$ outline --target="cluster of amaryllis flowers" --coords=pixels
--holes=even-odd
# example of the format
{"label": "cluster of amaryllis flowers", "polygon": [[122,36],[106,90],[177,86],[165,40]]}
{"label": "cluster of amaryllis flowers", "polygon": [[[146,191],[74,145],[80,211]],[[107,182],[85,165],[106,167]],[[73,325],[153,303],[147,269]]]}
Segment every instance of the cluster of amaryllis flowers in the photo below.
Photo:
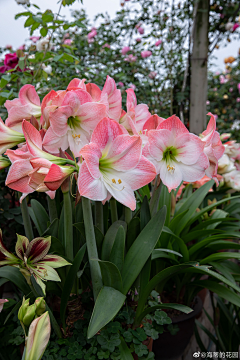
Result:
{"label": "cluster of amaryllis flowers", "polygon": [[[80,195],[96,201],[105,201],[113,197],[126,206],[134,210],[136,206],[134,191],[149,183],[159,174],[162,181],[170,191],[177,188],[184,181],[193,182],[199,180],[205,175],[216,179],[218,162],[224,151],[219,135],[216,131],[216,123],[213,114],[206,129],[199,137],[190,133],[178,117],[174,115],[166,119],[150,113],[147,105],[138,103],[133,89],[126,90],[127,94],[126,112],[122,108],[121,91],[116,88],[115,80],[108,76],[102,90],[94,83],[85,84],[85,79],[73,79],[65,90],[56,91],[52,90],[41,101],[33,85],[23,85],[17,99],[6,101],[5,106],[8,111],[8,117],[5,123],[0,122],[0,151],[6,155],[0,158],[1,167],[11,164],[6,181],[7,186],[22,193],[22,198],[33,191],[45,192],[54,198],[55,192],[72,173],[76,175]],[[18,145],[15,151],[10,149]]]}

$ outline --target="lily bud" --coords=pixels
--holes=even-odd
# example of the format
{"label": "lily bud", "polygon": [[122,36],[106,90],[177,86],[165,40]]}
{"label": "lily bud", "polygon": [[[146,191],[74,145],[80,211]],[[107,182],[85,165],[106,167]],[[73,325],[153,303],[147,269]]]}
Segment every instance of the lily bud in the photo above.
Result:
{"label": "lily bud", "polygon": [[48,312],[45,312],[42,316],[35,319],[31,324],[29,329],[27,342],[26,347],[25,360],[40,360],[42,357],[47,346],[50,336],[51,331],[50,320]]}
{"label": "lily bud", "polygon": [[24,316],[22,321],[25,326],[30,326],[30,325],[34,318],[36,314],[36,305],[34,304],[28,307],[26,312]]}
{"label": "lily bud", "polygon": [[1,156],[0,157],[0,170],[7,167],[11,165],[11,163],[8,158]]}
{"label": "lily bud", "polygon": [[35,300],[36,310],[35,312],[37,316],[41,316],[45,311],[46,309],[46,303],[43,297],[40,297]]}
{"label": "lily bud", "polygon": [[23,319],[29,306],[29,303],[30,299],[25,300],[25,298],[24,296],[22,304],[18,312],[18,318],[22,323],[23,321]]}

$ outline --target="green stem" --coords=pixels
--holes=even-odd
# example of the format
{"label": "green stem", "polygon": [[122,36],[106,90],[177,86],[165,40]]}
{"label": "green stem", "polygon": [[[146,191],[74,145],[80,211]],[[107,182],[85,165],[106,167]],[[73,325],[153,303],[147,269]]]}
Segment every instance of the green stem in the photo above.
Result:
{"label": "green stem", "polygon": [[118,219],[117,207],[117,203],[115,199],[113,198],[112,197],[110,201],[111,217],[112,223],[116,222]]}
{"label": "green stem", "polygon": [[73,261],[73,233],[72,214],[72,207],[70,195],[69,191],[63,193],[64,209],[64,238],[65,256],[66,256],[68,260]]}
{"label": "green stem", "polygon": [[128,225],[129,224],[132,218],[132,212],[130,208],[126,207],[125,207],[124,211],[125,215],[125,221]]}
{"label": "green stem", "polygon": [[96,301],[98,294],[100,291],[102,287],[102,278],[99,263],[95,260],[99,258],[98,257],[97,245],[96,244],[95,235],[92,216],[92,212],[91,207],[90,200],[82,196],[83,214],[84,222],[87,248],[89,261],[91,274],[93,290],[94,300]]}
{"label": "green stem", "polygon": [[26,350],[26,346],[25,344],[24,351],[22,356],[22,360],[25,360]]}
{"label": "green stem", "polygon": [[34,237],[32,226],[29,214],[28,209],[26,198],[24,198],[20,204],[23,220],[26,237],[27,237],[30,242]]}
{"label": "green stem", "polygon": [[162,182],[161,182],[158,187],[158,180],[159,176],[157,175],[155,179],[154,187],[152,193],[152,195],[149,206],[150,206],[151,217],[152,216],[153,216],[157,213],[158,209],[158,208],[160,197],[162,186]]}
{"label": "green stem", "polygon": [[47,195],[48,206],[50,221],[52,223],[54,219],[58,218],[57,213],[57,211],[55,199],[52,199],[48,196]]}
{"label": "green stem", "polygon": [[98,227],[104,235],[104,230],[103,213],[103,206],[101,201],[95,201],[95,223],[96,227]]}

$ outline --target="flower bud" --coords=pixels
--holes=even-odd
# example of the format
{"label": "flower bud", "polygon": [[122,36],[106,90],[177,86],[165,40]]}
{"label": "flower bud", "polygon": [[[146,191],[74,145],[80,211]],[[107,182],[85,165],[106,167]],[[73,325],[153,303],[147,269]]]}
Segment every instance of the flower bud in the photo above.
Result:
{"label": "flower bud", "polygon": [[41,316],[45,311],[46,309],[46,305],[45,301],[43,297],[40,297],[35,300],[36,310],[35,312],[37,316]]}
{"label": "flower bud", "polygon": [[34,304],[28,307],[26,312],[23,318],[23,321],[22,321],[25,326],[30,326],[30,325],[34,318],[36,314],[35,312],[36,310],[36,305]]}
{"label": "flower bud", "polygon": [[22,304],[18,312],[18,319],[22,322],[27,310],[29,306],[29,303],[30,299],[25,300],[25,298],[24,296]]}

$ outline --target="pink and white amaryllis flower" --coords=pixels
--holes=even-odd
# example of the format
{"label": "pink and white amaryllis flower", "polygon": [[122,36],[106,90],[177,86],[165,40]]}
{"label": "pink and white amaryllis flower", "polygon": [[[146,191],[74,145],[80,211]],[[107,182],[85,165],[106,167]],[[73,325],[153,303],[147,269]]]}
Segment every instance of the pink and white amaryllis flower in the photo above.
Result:
{"label": "pink and white amaryllis flower", "polygon": [[209,165],[207,169],[206,170],[206,175],[211,178],[215,180],[216,184],[219,184],[217,177],[218,161],[222,156],[225,150],[225,149],[221,141],[219,133],[216,130],[216,121],[214,115],[209,112],[207,115],[210,115],[211,117],[206,130],[200,135],[200,139],[204,142],[205,146],[204,147],[204,152],[207,156],[209,161]]}
{"label": "pink and white amaryllis flower", "polygon": [[26,84],[21,88],[19,93],[19,97],[13,100],[7,100],[4,105],[7,109],[8,113],[8,117],[6,121],[6,125],[11,128],[17,131],[22,132],[22,123],[23,119],[24,119],[29,121],[33,115],[37,120],[40,120],[41,114],[41,108],[39,96],[37,94],[35,89],[33,85]]}
{"label": "pink and white amaryllis flower", "polygon": [[[73,166],[63,166],[69,164],[74,165],[74,162],[67,159],[62,158],[46,153],[42,148],[42,140],[41,133],[36,130],[31,124],[26,121],[23,121],[23,130],[27,144],[20,149],[14,150],[8,150],[6,153],[12,163],[7,176],[6,185],[16,191],[23,192],[20,201],[22,201],[25,196],[35,191],[41,192],[45,192],[52,198],[54,198],[56,189],[59,188],[66,178],[72,174],[77,169]],[[57,164],[55,167],[51,166]]]}
{"label": "pink and white amaryllis flower", "polygon": [[160,123],[156,130],[150,130],[148,133],[148,141],[143,150],[143,155],[145,156],[155,165],[157,173],[159,174],[162,181],[168,188],[169,192],[173,189],[175,189],[184,181],[192,182],[200,179],[204,176],[206,168],[208,167],[208,160],[203,151],[204,147],[204,143],[195,135],[190,133],[178,117],[174,115]]}
{"label": "pink and white amaryllis flower", "polygon": [[25,142],[25,139],[23,134],[16,131],[12,129],[5,125],[0,116],[0,155],[4,153],[7,149],[11,148],[21,143]]}
{"label": "pink and white amaryllis flower", "polygon": [[108,75],[101,94],[101,101],[103,104],[107,100],[109,108],[108,109],[108,114],[107,116],[111,119],[118,121],[119,121],[121,114],[122,107],[122,103],[121,90],[117,89],[115,81],[109,76]]}
{"label": "pink and white amaryllis flower", "polygon": [[119,123],[123,125],[129,132],[131,134],[137,134],[141,135],[142,133],[143,127],[145,123],[151,116],[150,112],[148,110],[148,106],[145,104],[138,104],[137,106],[137,101],[136,96],[133,89],[128,89],[126,90],[127,94],[127,103],[126,101],[127,108],[127,112],[121,119],[120,117]]}
{"label": "pink and white amaryllis flower", "polygon": [[54,269],[68,265],[71,265],[66,260],[59,256],[55,255],[46,255],[49,251],[51,244],[51,238],[50,236],[46,238],[40,237],[34,239],[30,242],[25,236],[17,235],[17,242],[15,248],[16,255],[9,252],[4,245],[2,239],[2,233],[0,229],[0,266],[8,265],[18,267],[21,272],[24,276],[29,284],[31,284],[30,277],[32,275],[45,294],[45,285],[43,281],[51,280],[52,281],[61,281],[57,273]]}
{"label": "pink and white amaryllis flower", "polygon": [[124,128],[115,121],[105,118],[97,125],[92,135],[90,144],[86,145],[80,152],[84,160],[81,165],[78,180],[78,187],[81,195],[92,200],[104,201],[108,199],[112,196],[121,203],[133,210],[136,208],[136,200],[134,195],[134,191],[147,184],[154,179],[156,173],[154,165],[142,155],[142,142],[139,136],[130,136]]}
{"label": "pink and white amaryllis flower", "polygon": [[69,91],[66,93],[62,102],[61,106],[49,114],[50,126],[44,138],[43,146],[47,151],[56,153],[60,147],[64,151],[69,147],[75,156],[78,157],[80,149],[85,145],[89,143],[90,139],[91,133],[99,121],[106,116],[107,112],[106,105],[91,101],[93,100],[89,93],[80,89],[79,90]]}

